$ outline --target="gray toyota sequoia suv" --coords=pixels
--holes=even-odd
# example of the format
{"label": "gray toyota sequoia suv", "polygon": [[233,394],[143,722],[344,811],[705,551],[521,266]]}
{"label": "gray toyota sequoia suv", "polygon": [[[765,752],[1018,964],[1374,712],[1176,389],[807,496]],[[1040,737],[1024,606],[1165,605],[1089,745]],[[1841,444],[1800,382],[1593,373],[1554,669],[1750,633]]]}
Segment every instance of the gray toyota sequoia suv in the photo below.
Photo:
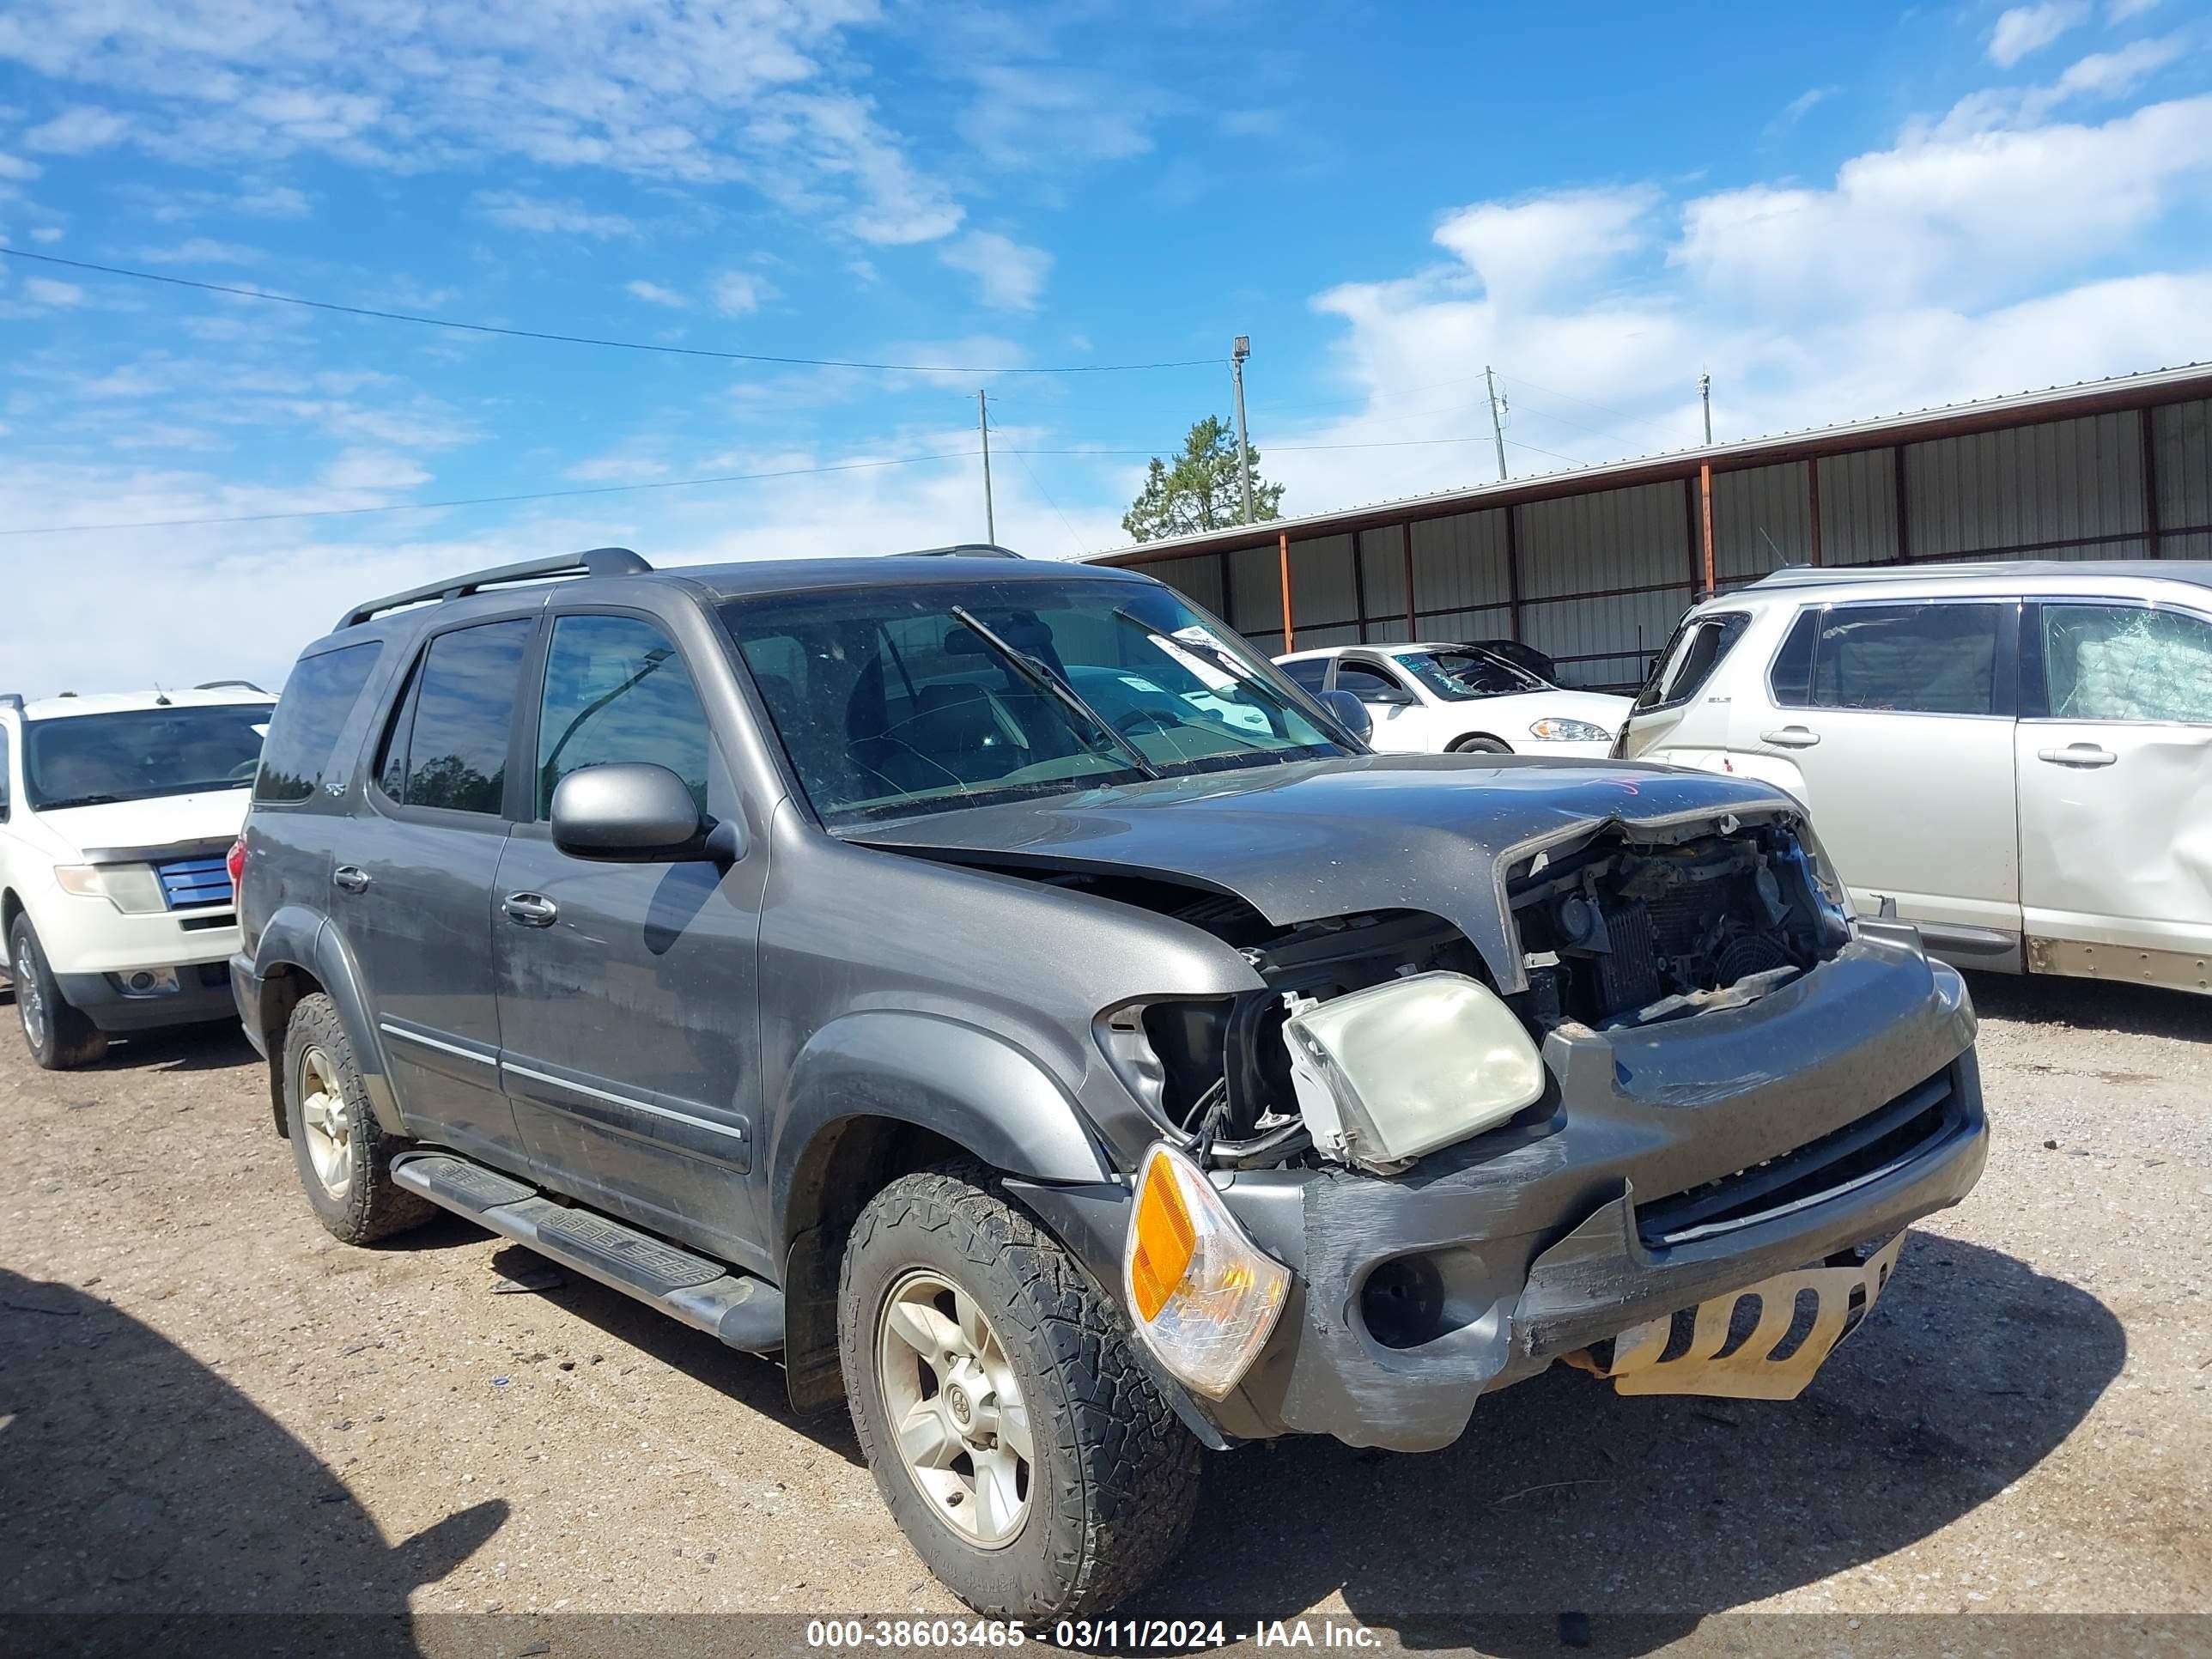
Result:
{"label": "gray toyota sequoia suv", "polygon": [[1354,710],[1307,696],[1218,621],[1145,576],[977,550],[656,571],[623,549],[512,565],[359,606],[301,656],[278,705],[243,839],[234,992],[312,1208],[339,1239],[366,1243],[447,1208],[742,1350],[781,1356],[795,1407],[847,1405],[885,1501],[931,1570],[976,1609],[1027,1619],[1108,1608],[1164,1567],[1191,1523],[1201,1449],[1297,1432],[1413,1452],[1453,1443],[1480,1397],[1565,1360],[1626,1392],[1792,1398],[1883,1291],[1908,1224],[1964,1196],[1984,1165],[1985,1132],[1966,993],[1905,926],[1851,915],[1796,802],[1763,784],[1636,763],[1369,753]]}

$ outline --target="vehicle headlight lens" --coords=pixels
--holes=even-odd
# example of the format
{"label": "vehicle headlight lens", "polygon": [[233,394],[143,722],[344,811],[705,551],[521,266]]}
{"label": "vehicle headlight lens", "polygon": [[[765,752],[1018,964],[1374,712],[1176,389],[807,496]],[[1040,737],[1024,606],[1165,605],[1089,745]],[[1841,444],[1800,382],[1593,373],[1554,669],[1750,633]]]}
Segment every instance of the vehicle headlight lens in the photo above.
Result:
{"label": "vehicle headlight lens", "polygon": [[1591,722],[1577,720],[1553,717],[1547,717],[1533,722],[1529,728],[1530,736],[1542,741],[1610,742],[1613,734],[1603,727]]}
{"label": "vehicle headlight lens", "polygon": [[54,867],[55,880],[64,891],[80,896],[106,898],[118,912],[127,914],[160,913],[167,908],[157,874],[149,864],[119,864],[96,866],[62,866]]}
{"label": "vehicle headlight lens", "polygon": [[1272,1332],[1288,1295],[1289,1271],[1250,1242],[1196,1164],[1163,1142],[1146,1150],[1136,1182],[1134,1213],[1125,1255],[1125,1291],[1139,1339],[1170,1373],[1208,1399],[1224,1398],[1247,1370]]}
{"label": "vehicle headlight lens", "polygon": [[1317,1148],[1324,1156],[1388,1174],[1423,1154],[1498,1125],[1540,1098],[1547,1074],[1537,1049],[1516,1017],[1495,994],[1469,975],[1432,971],[1348,994],[1293,1014],[1284,1025],[1298,1104]]}

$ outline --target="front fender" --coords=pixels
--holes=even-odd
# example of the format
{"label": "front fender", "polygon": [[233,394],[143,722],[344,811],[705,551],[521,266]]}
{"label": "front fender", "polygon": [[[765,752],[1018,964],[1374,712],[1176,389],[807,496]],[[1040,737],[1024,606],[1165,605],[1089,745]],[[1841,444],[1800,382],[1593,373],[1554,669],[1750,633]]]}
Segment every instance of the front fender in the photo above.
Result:
{"label": "front fender", "polygon": [[[255,944],[253,970],[264,983],[274,975],[294,969],[310,975],[331,998],[338,1012],[379,1126],[387,1133],[404,1137],[407,1133],[356,964],[337,932],[322,917],[301,906],[285,906],[272,913]],[[271,1062],[282,1066],[281,1034]]]}
{"label": "front fender", "polygon": [[795,1175],[817,1138],[846,1119],[872,1117],[911,1123],[953,1141],[1004,1173],[1048,1182],[1097,1182],[1111,1175],[1090,1126],[1066,1090],[1035,1060],[994,1034],[947,1018],[905,1011],[881,1010],[848,1014],[817,1030],[793,1061],[775,1112],[769,1154],[771,1206],[781,1256]]}

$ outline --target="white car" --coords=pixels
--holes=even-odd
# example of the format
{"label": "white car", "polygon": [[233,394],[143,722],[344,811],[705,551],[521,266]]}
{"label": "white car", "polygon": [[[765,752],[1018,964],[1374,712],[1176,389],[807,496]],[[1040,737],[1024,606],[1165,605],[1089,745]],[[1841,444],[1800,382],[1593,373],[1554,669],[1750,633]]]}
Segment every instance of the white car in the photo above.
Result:
{"label": "white car", "polygon": [[1930,949],[1961,966],[2137,981],[2202,992],[2212,989],[2212,563],[2170,561],[1925,566],[1878,569],[1789,568],[1690,611],[1638,699],[1619,751],[1625,757],[1754,776],[1781,785],[1808,806],[1815,830],[1862,912],[1888,911],[1918,925]]}
{"label": "white car", "polygon": [[227,963],[239,945],[228,854],[240,830],[275,698],[241,681],[187,690],[59,697],[27,702],[15,694],[0,695],[0,922],[18,1015],[33,1059],[50,1070],[87,1065],[104,1054],[109,1034],[206,1020],[236,1018]]}
{"label": "white car", "polygon": [[1606,757],[1631,706],[1628,698],[1560,687],[1483,647],[1449,642],[1331,647],[1290,653],[1273,660],[1310,693],[1337,689],[1352,693],[1366,707],[1372,720],[1371,747],[1386,753],[1487,752],[1585,759]]}

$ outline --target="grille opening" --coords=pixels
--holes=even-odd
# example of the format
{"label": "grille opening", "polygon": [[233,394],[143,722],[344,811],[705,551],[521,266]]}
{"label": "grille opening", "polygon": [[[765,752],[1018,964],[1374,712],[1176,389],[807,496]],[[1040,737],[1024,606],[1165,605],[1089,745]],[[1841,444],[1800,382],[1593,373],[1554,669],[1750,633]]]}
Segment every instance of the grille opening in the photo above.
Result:
{"label": "grille opening", "polygon": [[1963,1121],[1964,1109],[1948,1070],[1856,1121],[1781,1157],[1638,1206],[1638,1237],[1647,1249],[1661,1249],[1761,1222],[1876,1179],[1948,1140]]}

